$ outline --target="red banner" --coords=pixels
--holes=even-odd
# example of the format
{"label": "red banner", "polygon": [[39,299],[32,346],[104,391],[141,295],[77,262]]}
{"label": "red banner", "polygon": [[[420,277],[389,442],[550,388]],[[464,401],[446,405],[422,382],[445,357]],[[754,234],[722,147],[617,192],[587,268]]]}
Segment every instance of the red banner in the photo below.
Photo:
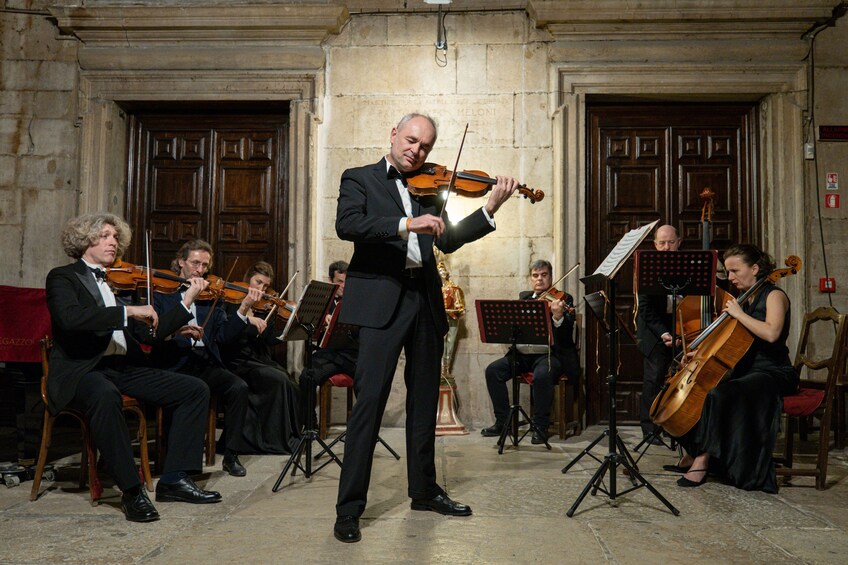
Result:
{"label": "red banner", "polygon": [[44,289],[12,287],[0,285],[0,345],[0,362],[41,362],[40,339],[52,335],[50,317],[46,303],[46,294]]}

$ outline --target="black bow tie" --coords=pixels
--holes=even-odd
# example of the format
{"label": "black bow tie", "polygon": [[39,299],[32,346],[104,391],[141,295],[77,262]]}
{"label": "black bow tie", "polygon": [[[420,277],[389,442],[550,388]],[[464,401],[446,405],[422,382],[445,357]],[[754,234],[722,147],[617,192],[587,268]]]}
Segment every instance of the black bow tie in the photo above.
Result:
{"label": "black bow tie", "polygon": [[106,272],[102,268],[92,267],[89,266],[88,269],[94,274],[95,278],[99,281],[105,280],[106,276]]}
{"label": "black bow tie", "polygon": [[405,185],[406,183],[405,175],[399,171],[393,166],[390,166],[388,170],[387,177],[390,179],[400,179]]}

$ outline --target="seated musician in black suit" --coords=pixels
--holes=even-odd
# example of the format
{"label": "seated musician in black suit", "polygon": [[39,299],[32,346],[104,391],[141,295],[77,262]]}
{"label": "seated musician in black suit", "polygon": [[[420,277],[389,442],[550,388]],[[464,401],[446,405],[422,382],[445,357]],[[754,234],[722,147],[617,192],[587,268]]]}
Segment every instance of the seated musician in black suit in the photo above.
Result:
{"label": "seated musician in black suit", "polygon": [[[246,382],[250,389],[245,423],[242,431],[245,453],[289,454],[299,438],[299,407],[297,387],[286,369],[274,359],[272,348],[284,343],[281,339],[286,321],[278,316],[279,307],[273,312],[257,312],[253,307],[247,311],[247,326],[234,342],[222,346],[222,353],[228,369]],[[250,286],[265,292],[273,284],[274,272],[272,265],[264,261],[258,261],[247,270],[243,279]],[[228,302],[224,305],[228,317],[236,317],[239,304]]]}
{"label": "seated musician in black suit", "polygon": [[[332,376],[339,373],[344,373],[353,377],[356,371],[356,364],[358,352],[356,349],[317,349],[312,356],[312,367],[304,369],[299,378],[299,383],[302,401],[305,402],[308,397],[309,387],[315,388],[321,386]],[[331,317],[335,310],[341,303],[343,296],[348,263],[341,261],[335,261],[329,266],[328,279],[331,283],[339,285],[330,307],[325,323],[329,323]],[[312,429],[317,428],[317,418],[314,411],[316,406],[307,406],[308,417],[313,420],[308,423]]]}
{"label": "seated musician in black suit", "polygon": [[176,311],[160,317],[152,307],[133,305],[113,293],[104,279],[105,271],[129,246],[131,230],[124,220],[112,214],[90,214],[71,219],[60,236],[64,251],[77,262],[51,269],[46,282],[47,300],[53,327],[53,347],[50,353],[50,372],[47,384],[48,408],[54,414],[68,406],[81,410],[89,419],[92,440],[108,471],[122,492],[121,505],[128,521],[143,522],[158,520],[159,514],[147,496],[138,474],[122,409],[122,394],[172,410],[173,421],[168,438],[170,448],[164,462],[164,471],[156,487],[156,500],[207,503],[221,501],[220,493],[200,489],[187,474],[201,469],[204,419],[209,399],[209,390],[205,384],[192,377],[148,367],[138,342],[154,340],[151,328],[155,328],[156,339],[161,339],[177,330],[188,318],[187,312]]}
{"label": "seated musician in black suit", "polygon": [[[637,312],[636,331],[638,346],[644,357],[643,364],[643,381],[640,405],[640,421],[643,437],[648,438],[656,430],[650,416],[650,409],[666,378],[672,361],[672,333],[674,329],[674,317],[671,311],[670,297],[663,295],[652,295],[639,293],[637,297]],[[655,235],[654,244],[657,251],[678,251],[681,241],[675,226],[663,225],[658,228]],[[661,438],[655,437],[650,442],[655,445],[663,445]]]}
{"label": "seated musician in black suit", "polygon": [[156,363],[165,368],[198,377],[207,384],[212,395],[223,397],[226,418],[224,433],[226,441],[222,469],[233,476],[246,476],[246,470],[239,459],[239,454],[247,451],[242,432],[248,407],[248,385],[239,377],[227,369],[220,353],[220,345],[234,342],[244,330],[247,324],[247,310],[263,295],[259,289],[251,288],[242,301],[235,315],[228,317],[219,301],[196,299],[200,294],[194,289],[207,290],[209,282],[203,278],[211,266],[213,250],[210,244],[196,238],[185,243],[177,252],[170,268],[191,283],[180,292],[158,296],[154,304],[157,312],[163,316],[174,311],[188,313],[189,324],[182,326],[174,337],[154,347],[153,354]]}
{"label": "seated musician in black suit", "polygon": [[[538,431],[533,433],[531,440],[532,444],[542,444],[547,440],[554,385],[563,373],[574,375],[579,371],[579,362],[573,336],[574,313],[572,296],[566,292],[562,299],[551,301],[550,306],[554,339],[554,347],[531,345],[518,345],[518,353],[516,357],[516,371],[519,375],[524,372],[533,372],[533,389],[534,407],[533,422]],[[502,358],[489,364],[485,372],[487,386],[494,409],[495,424],[480,431],[482,435],[488,437],[500,436],[507,423],[509,412],[509,398],[506,384],[512,377],[510,365],[510,353]],[[530,265],[530,277],[533,290],[519,293],[519,299],[535,299],[551,287],[552,279],[552,265],[546,260],[537,260]]]}

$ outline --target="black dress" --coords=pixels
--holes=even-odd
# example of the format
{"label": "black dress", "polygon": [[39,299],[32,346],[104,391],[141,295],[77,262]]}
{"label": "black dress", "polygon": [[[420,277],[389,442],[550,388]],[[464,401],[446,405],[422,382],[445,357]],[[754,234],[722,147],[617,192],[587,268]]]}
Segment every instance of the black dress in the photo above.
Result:
{"label": "black dress", "polygon": [[[794,393],[798,385],[798,376],[792,366],[786,344],[789,332],[791,308],[786,314],[783,330],[776,342],[771,343],[756,337],[748,352],[718,386],[707,394],[701,418],[694,428],[679,438],[681,444],[693,457],[705,452],[710,454],[710,471],[719,475],[728,483],[745,490],[760,490],[770,493],[777,493],[777,483],[772,455],[779,427],[783,396]],[[784,292],[772,284],[766,283],[756,295],[753,301],[742,305],[744,311],[757,320],[765,321],[767,296],[772,292]]]}
{"label": "black dress", "polygon": [[[225,347],[222,353],[229,369],[244,380],[249,385],[248,408],[243,429],[244,453],[290,454],[299,437],[298,406],[299,400],[297,387],[284,367],[275,361],[271,354],[271,347],[283,343],[276,338],[282,333],[282,325],[276,326],[274,315],[269,321],[267,329],[260,336],[255,326],[249,323],[236,342]],[[227,303],[226,307],[228,315],[234,315],[239,305]]]}

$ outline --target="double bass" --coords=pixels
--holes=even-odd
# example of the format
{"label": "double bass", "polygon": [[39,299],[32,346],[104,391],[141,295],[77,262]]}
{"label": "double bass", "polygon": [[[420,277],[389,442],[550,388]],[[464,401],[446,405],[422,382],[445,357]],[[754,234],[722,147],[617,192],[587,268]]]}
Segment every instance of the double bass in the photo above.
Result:
{"label": "double bass", "polygon": [[[687,341],[695,338],[716,319],[721,312],[723,306],[732,296],[720,287],[715,286],[715,296],[685,296],[678,305],[676,312],[676,333]],[[699,195],[703,202],[701,215],[702,233],[702,250],[709,250],[711,242],[711,221],[713,210],[713,198],[716,194],[709,188],[705,188]]]}
{"label": "double bass", "polygon": [[[724,312],[689,345],[689,351],[695,351],[695,355],[673,376],[668,379],[654,401],[650,413],[652,421],[663,428],[672,436],[679,437],[689,431],[699,421],[707,393],[718,385],[721,381],[743,357],[753,343],[754,337],[739,321]],[[787,269],[777,269],[770,274],[759,279],[737,299],[740,304],[752,296],[767,282],[776,282],[780,279],[800,272],[802,262],[798,256],[788,256],[785,262]]]}

